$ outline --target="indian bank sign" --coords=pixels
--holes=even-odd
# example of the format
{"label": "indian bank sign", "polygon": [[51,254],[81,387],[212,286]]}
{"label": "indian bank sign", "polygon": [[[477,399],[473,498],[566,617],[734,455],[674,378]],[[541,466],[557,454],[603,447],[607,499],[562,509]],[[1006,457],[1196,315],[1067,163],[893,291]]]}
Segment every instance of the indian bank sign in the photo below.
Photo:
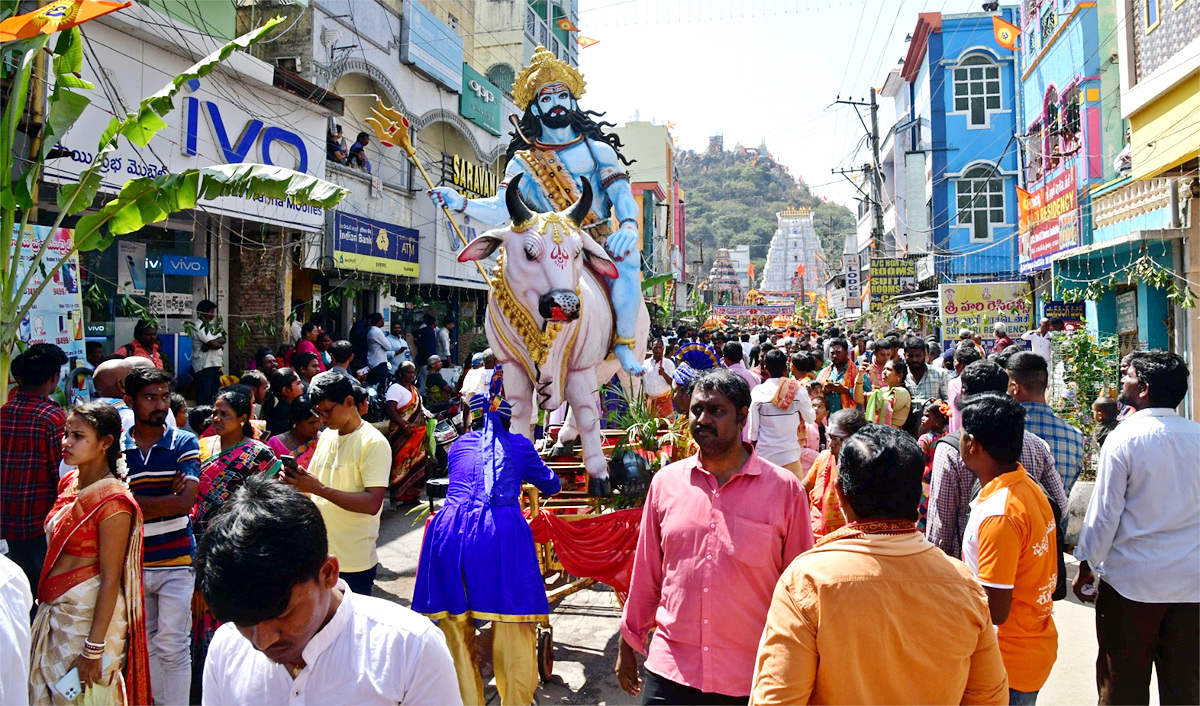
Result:
{"label": "indian bank sign", "polygon": [[1028,199],[1020,198],[1019,264],[1022,274],[1046,268],[1055,254],[1078,246],[1080,241],[1076,176],[1074,166],[1068,166],[1061,174],[1046,182],[1043,187],[1030,193]]}

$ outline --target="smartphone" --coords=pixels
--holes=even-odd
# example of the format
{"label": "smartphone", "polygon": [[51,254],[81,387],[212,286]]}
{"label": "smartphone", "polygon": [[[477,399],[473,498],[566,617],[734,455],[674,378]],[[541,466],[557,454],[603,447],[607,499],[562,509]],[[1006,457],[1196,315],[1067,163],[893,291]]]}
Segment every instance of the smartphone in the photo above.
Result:
{"label": "smartphone", "polygon": [[[67,701],[73,701],[79,696],[82,691],[82,684],[77,667],[72,667],[59,681],[52,685],[55,692],[59,694]],[[102,659],[102,670],[106,671],[112,662],[112,658],[105,654]]]}
{"label": "smartphone", "polygon": [[282,469],[286,468],[293,471],[300,470],[294,456],[290,455],[283,455],[279,457],[279,461],[267,474],[268,478],[273,477],[279,473]]}

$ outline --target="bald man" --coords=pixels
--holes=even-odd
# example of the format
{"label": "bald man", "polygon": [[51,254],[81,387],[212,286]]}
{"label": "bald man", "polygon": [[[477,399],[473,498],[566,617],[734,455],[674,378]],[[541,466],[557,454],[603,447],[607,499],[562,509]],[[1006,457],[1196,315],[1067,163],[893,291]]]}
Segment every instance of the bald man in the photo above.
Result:
{"label": "bald man", "polygon": [[[95,400],[109,404],[115,407],[119,413],[122,421],[123,431],[128,431],[134,424],[134,415],[132,409],[124,402],[125,380],[130,371],[140,367],[156,367],[150,359],[138,355],[125,358],[110,359],[99,364],[93,373],[93,383],[97,396]],[[171,427],[177,426],[173,415],[167,415],[167,425]]]}

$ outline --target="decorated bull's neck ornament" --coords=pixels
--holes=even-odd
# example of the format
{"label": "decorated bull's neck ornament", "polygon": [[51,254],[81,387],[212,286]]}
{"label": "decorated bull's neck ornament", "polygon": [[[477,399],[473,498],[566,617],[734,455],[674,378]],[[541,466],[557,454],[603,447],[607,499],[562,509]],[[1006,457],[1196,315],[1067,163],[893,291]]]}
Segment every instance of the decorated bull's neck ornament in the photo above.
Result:
{"label": "decorated bull's neck ornament", "polygon": [[531,314],[516,297],[508,283],[504,271],[504,261],[505,255],[502,251],[489,281],[496,304],[501,314],[516,330],[529,354],[532,361],[539,366],[544,365],[552,346],[564,327],[566,323],[547,321],[544,330],[538,325]]}

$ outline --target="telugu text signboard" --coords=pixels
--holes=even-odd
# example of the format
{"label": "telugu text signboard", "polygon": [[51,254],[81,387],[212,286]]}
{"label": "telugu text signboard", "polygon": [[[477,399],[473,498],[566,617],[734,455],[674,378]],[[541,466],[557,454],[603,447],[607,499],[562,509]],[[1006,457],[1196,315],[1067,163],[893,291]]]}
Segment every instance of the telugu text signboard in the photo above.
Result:
{"label": "telugu text signboard", "polygon": [[870,295],[872,303],[879,303],[898,295],[917,291],[917,281],[914,261],[903,258],[872,258],[870,269]]}
{"label": "telugu text signboard", "polygon": [[939,285],[939,307],[942,327],[943,347],[950,348],[957,345],[959,330],[966,329],[981,335],[985,352],[989,354],[995,349],[994,324],[1001,322],[1005,323],[1011,339],[1033,327],[1032,295],[1028,284],[1024,282],[989,282],[985,283],[956,283]]}
{"label": "telugu text signboard", "polygon": [[1083,320],[1085,313],[1085,306],[1084,302],[1069,302],[1057,300],[1049,300],[1044,302],[1043,316],[1050,318],[1058,318],[1068,321],[1079,322]]}
{"label": "telugu text signboard", "polygon": [[1028,199],[1022,199],[1020,211],[1019,258],[1020,272],[1024,274],[1049,267],[1052,256],[1060,252],[1079,246],[1079,232],[1076,177],[1074,168],[1066,168],[1064,172],[1046,183],[1043,187],[1030,193]]}
{"label": "telugu text signboard", "polygon": [[419,234],[417,230],[383,222],[335,210],[333,221],[334,236],[333,243],[333,259],[338,268],[414,277],[419,275],[418,254]]}

